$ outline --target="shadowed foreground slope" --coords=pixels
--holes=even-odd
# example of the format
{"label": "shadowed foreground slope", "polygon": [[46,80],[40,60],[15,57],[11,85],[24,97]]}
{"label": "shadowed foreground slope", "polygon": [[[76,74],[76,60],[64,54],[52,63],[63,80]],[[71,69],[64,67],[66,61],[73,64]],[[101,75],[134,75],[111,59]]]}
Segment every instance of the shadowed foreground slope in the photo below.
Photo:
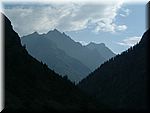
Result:
{"label": "shadowed foreground slope", "polygon": [[148,61],[147,57],[148,55],[148,44],[150,36],[150,28],[149,30],[145,32],[141,40],[138,44],[124,52],[120,55],[118,55],[103,64],[97,69],[93,72],[87,77],[78,84],[79,87],[85,92],[94,97],[100,102],[102,102],[110,107],[111,109],[116,110],[121,110],[125,111],[134,110],[132,111],[141,110],[147,110],[148,106],[147,102],[149,98],[148,97],[148,87],[147,89],[148,81],[148,67],[147,63]]}
{"label": "shadowed foreground slope", "polygon": [[73,84],[68,80],[60,76],[53,71],[48,68],[46,64],[41,63],[34,58],[28,54],[25,48],[21,46],[20,39],[17,33],[12,29],[11,23],[3,14],[4,24],[5,29],[4,33],[5,37],[5,106],[4,111],[39,111],[37,112],[44,111],[73,111],[71,112],[80,111],[88,111],[96,109],[93,105],[85,95]]}

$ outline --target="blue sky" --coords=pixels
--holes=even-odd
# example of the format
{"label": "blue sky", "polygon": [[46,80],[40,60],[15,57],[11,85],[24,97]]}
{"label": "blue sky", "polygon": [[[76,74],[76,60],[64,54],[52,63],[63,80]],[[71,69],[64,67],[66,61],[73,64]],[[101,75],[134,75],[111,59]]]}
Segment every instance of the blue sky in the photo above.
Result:
{"label": "blue sky", "polygon": [[8,3],[4,5],[4,12],[12,22],[14,29],[18,32],[20,36],[26,35],[36,31],[40,33],[46,33],[50,30],[56,28],[62,32],[64,32],[72,38],[73,40],[81,42],[83,45],[91,42],[100,43],[105,43],[110,49],[116,53],[120,53],[136,43],[140,40],[142,35],[145,31],[146,21],[145,23],[146,18],[145,11],[145,3],[140,3],[136,4],[136,3],[127,4],[120,2],[116,2],[109,4],[85,3],[81,3],[57,4],[53,3],[41,4],[20,4],[22,3],[14,4],[10,4]]}
{"label": "blue sky", "polygon": [[[92,42],[99,43],[103,42],[104,43],[116,53],[119,53],[125,50],[131,46],[135,43],[131,43],[134,42],[136,43],[136,39],[139,40],[144,32],[145,32],[146,28],[146,23],[145,4],[124,4],[120,10],[118,11],[118,15],[116,16],[115,21],[118,24],[123,24],[127,26],[127,29],[123,31],[115,32],[117,33],[107,32],[102,32],[102,31],[96,34],[91,31],[91,29],[86,29],[76,32],[78,33],[72,32],[67,32],[74,40],[82,42],[84,44],[86,44],[92,41]],[[119,15],[120,14],[125,13],[121,10],[124,9],[128,9],[130,14],[125,17],[121,17],[123,16]],[[135,40],[131,40],[131,39],[135,39]],[[127,40],[128,39],[130,40]]]}

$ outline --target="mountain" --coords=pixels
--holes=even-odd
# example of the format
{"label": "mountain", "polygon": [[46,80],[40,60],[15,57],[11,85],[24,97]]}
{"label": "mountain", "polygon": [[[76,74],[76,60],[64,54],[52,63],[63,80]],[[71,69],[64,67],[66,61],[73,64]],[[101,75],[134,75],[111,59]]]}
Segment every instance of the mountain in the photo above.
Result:
{"label": "mountain", "polygon": [[76,42],[73,40],[68,36],[64,33],[59,32],[57,29],[56,29],[53,30],[48,32],[45,36],[56,44],[58,48],[62,49],[64,51],[70,56],[78,60],[88,67],[91,71],[98,67],[99,65],[105,61],[105,57],[104,59],[97,51],[88,49],[87,47],[83,46],[78,42]]}
{"label": "mountain", "polygon": [[112,109],[114,110],[129,111],[133,110],[134,111],[143,111],[148,109],[148,90],[148,75],[148,63],[147,65],[148,57],[148,45],[150,34],[150,29],[149,28],[144,34],[140,42],[126,51],[121,54],[116,56],[117,57],[112,58],[108,61],[107,61],[103,64],[97,69],[84,79],[78,84],[78,87],[91,96],[95,97],[98,101],[103,103],[107,105]]}
{"label": "mountain", "polygon": [[4,111],[7,112],[23,112],[21,111],[30,112],[34,111],[37,112],[57,112],[61,111],[70,112],[68,111],[78,112],[95,110],[96,107],[92,99],[91,101],[88,96],[87,96],[65,77],[63,78],[47,67],[47,65],[42,63],[38,61],[30,55],[29,55],[24,46],[21,45],[20,37],[18,35],[13,29],[11,23],[7,17],[5,17],[2,13],[4,25],[4,36],[5,40],[4,44],[5,52],[5,101],[5,107]]}
{"label": "mountain", "polygon": [[49,67],[57,72],[62,75],[67,75],[68,77],[71,81],[75,81],[77,83],[84,78],[92,71],[95,69],[102,63],[115,55],[112,51],[105,46],[100,46],[103,44],[101,44],[96,48],[98,49],[93,49],[89,48],[91,47],[90,45],[86,47],[81,45],[78,41],[77,43],[64,33],[59,32],[57,29],[53,29],[55,30],[50,31],[46,34],[39,34],[36,32],[33,33],[26,36],[23,36],[21,39],[23,45],[26,45],[26,47],[29,53],[40,61],[41,61],[47,64]]}
{"label": "mountain", "polygon": [[58,73],[64,76],[67,75],[68,77],[71,81],[75,81],[76,83],[83,79],[85,77],[90,73],[90,69],[83,64],[81,62],[65,53],[65,52],[57,47],[57,45],[47,38],[46,39],[45,35],[41,35],[36,32],[32,33],[32,34],[22,37],[22,44],[25,45],[29,53],[34,57],[40,61],[41,61],[47,64],[49,68],[53,69],[54,70]]}
{"label": "mountain", "polygon": [[105,58],[107,60],[117,55],[115,54],[107,47],[106,46],[104,43],[97,44],[93,42],[91,42],[87,45],[86,46],[86,47],[92,50],[94,50],[94,49],[99,52],[99,54]]}

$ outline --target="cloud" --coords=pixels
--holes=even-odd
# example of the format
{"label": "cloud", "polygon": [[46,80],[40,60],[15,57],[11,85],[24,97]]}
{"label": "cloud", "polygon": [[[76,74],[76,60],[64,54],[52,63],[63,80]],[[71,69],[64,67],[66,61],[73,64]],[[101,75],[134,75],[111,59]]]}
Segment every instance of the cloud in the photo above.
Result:
{"label": "cloud", "polygon": [[63,4],[65,3],[59,4],[53,4],[55,3],[40,5],[35,4],[28,5],[30,4],[22,5],[11,5],[11,7],[6,7],[4,8],[4,12],[9,18],[11,20],[15,30],[22,36],[22,35],[26,35],[35,31],[39,32],[40,33],[45,33],[52,29],[56,28],[63,32],[68,31],[76,31],[85,29],[89,27],[92,27],[93,31],[98,32],[113,32],[122,31],[127,29],[127,25],[117,25],[115,22],[115,18],[117,15],[118,10],[120,9],[123,2],[117,0],[117,1],[110,4],[106,4],[82,3],[77,3]]}
{"label": "cloud", "polygon": [[127,26],[125,25],[116,25],[116,24],[111,21],[113,20],[108,19],[108,22],[107,19],[103,20],[107,22],[99,22],[97,26],[96,27],[95,32],[100,32],[101,31],[106,32],[110,32],[123,31],[127,29]]}
{"label": "cloud", "polygon": [[131,12],[131,10],[127,9],[123,9],[122,7],[122,14],[121,12],[120,16],[125,17],[127,17]]}
{"label": "cloud", "polygon": [[132,37],[127,38],[123,40],[121,41],[123,42],[117,42],[117,44],[125,46],[133,46],[139,42],[141,38],[141,37],[134,36]]}
{"label": "cloud", "polygon": [[127,26],[125,25],[118,25],[120,26],[116,26],[116,28],[118,31],[122,31],[127,29]]}

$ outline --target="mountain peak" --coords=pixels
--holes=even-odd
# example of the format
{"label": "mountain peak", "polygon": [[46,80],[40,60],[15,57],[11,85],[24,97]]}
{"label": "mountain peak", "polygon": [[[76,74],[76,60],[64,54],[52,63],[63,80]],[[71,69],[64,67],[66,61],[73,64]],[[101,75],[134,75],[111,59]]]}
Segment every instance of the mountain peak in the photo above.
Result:
{"label": "mountain peak", "polygon": [[103,43],[98,43],[98,44],[94,42],[90,42],[87,46],[103,46],[104,48],[105,44]]}
{"label": "mountain peak", "polygon": [[98,51],[104,58],[109,59],[115,56],[115,54],[103,43],[99,43],[99,44],[92,42],[91,42],[87,45],[86,46],[86,47],[92,50],[97,49],[95,50],[99,50]]}
{"label": "mountain peak", "polygon": [[36,36],[40,34],[36,31],[35,31],[30,35],[35,35]]}
{"label": "mountain peak", "polygon": [[38,34],[38,32],[36,31],[34,32],[32,33],[34,34]]}
{"label": "mountain peak", "polygon": [[58,34],[62,34],[60,31],[55,28],[55,29],[49,31],[47,34],[55,33]]}
{"label": "mountain peak", "polygon": [[[34,32],[28,35],[27,36],[30,36],[35,37],[39,36],[39,33],[36,31],[34,31]],[[26,37],[26,36],[22,36],[25,37]]]}
{"label": "mountain peak", "polygon": [[97,43],[91,42],[87,45],[95,45]]}
{"label": "mountain peak", "polygon": [[56,32],[60,32],[55,28],[53,31]]}

